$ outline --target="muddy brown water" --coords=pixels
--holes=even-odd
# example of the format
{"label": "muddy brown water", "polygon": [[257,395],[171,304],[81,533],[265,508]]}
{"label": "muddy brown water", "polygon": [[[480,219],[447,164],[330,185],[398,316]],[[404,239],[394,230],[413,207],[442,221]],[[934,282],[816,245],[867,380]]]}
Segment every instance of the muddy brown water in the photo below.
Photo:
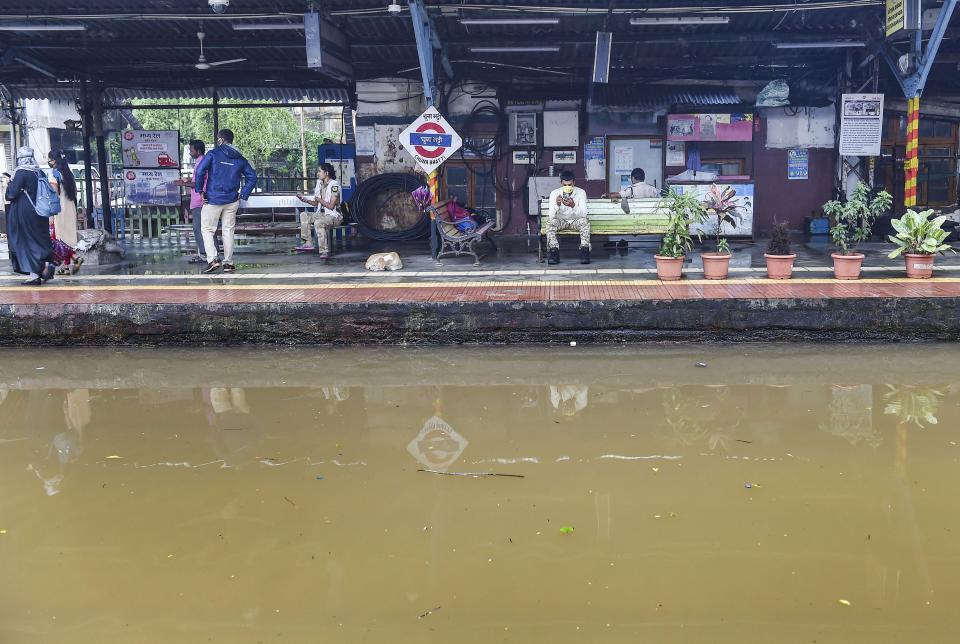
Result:
{"label": "muddy brown water", "polygon": [[960,641],[957,605],[960,598],[960,370],[954,345],[863,347],[582,347],[409,350],[0,351],[0,643],[21,643],[530,642],[851,643]]}

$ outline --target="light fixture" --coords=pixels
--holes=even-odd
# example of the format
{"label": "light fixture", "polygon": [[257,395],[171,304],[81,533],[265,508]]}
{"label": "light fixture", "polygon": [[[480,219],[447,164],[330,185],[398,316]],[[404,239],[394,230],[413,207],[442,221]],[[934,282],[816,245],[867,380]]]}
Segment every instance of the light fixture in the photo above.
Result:
{"label": "light fixture", "polygon": [[478,26],[489,25],[559,25],[560,18],[531,18],[461,18],[460,23],[464,25],[474,25]]}
{"label": "light fixture", "polygon": [[805,49],[828,48],[859,48],[867,46],[861,41],[823,41],[821,42],[778,42],[773,45],[778,49]]}
{"label": "light fixture", "polygon": [[232,26],[233,30],[238,31],[275,30],[303,30],[305,26],[301,23],[244,23],[242,24],[233,24]]}
{"label": "light fixture", "polygon": [[86,26],[79,23],[59,23],[55,24],[51,23],[46,24],[32,23],[18,23],[0,22],[0,31],[86,31]]}
{"label": "light fixture", "polygon": [[683,16],[681,17],[636,17],[630,19],[630,25],[693,25],[724,24],[729,24],[730,18],[725,16]]}
{"label": "light fixture", "polygon": [[555,53],[560,51],[560,46],[493,46],[491,47],[470,47],[471,53],[519,53],[542,52],[551,52]]}
{"label": "light fixture", "polygon": [[53,70],[45,65],[22,56],[14,55],[13,57],[13,61],[36,71],[48,77],[56,79],[57,75]]}

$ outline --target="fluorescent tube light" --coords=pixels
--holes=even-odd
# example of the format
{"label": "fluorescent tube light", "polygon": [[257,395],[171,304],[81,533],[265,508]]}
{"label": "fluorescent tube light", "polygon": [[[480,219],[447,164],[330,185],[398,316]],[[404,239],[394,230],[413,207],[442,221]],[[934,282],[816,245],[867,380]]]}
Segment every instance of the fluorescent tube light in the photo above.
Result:
{"label": "fluorescent tube light", "polygon": [[823,42],[778,42],[773,45],[778,49],[804,49],[827,48],[859,48],[867,46],[861,41],[825,41]]}
{"label": "fluorescent tube light", "polygon": [[304,30],[305,26],[301,23],[246,23],[242,24],[232,24],[233,30],[238,31],[275,30]]}
{"label": "fluorescent tube light", "polygon": [[0,31],[85,31],[87,27],[82,24],[76,23],[46,24],[33,23],[29,24],[4,22],[0,21]]}
{"label": "fluorescent tube light", "polygon": [[36,71],[48,77],[56,79],[57,77],[56,73],[50,68],[26,58],[14,56],[13,61]]}
{"label": "fluorescent tube light", "polygon": [[471,53],[518,53],[541,52],[551,52],[555,53],[560,51],[560,46],[497,46],[495,47],[470,47]]}
{"label": "fluorescent tube light", "polygon": [[464,25],[558,25],[561,19],[557,18],[461,18],[460,23]]}
{"label": "fluorescent tube light", "polygon": [[630,19],[630,25],[697,25],[720,24],[729,24],[730,17],[723,16],[684,16],[682,17],[638,17]]}

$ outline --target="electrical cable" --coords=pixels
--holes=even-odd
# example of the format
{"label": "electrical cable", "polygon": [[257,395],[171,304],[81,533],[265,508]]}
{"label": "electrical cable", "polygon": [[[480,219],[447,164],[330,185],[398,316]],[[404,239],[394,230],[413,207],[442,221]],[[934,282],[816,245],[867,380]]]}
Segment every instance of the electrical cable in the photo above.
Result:
{"label": "electrical cable", "polygon": [[362,236],[377,241],[399,242],[419,240],[430,235],[430,220],[427,213],[423,212],[415,224],[406,230],[388,231],[375,228],[371,225],[369,209],[374,206],[374,198],[388,192],[409,194],[424,184],[419,176],[407,173],[386,173],[371,177],[359,183],[349,202],[350,211],[353,215]]}

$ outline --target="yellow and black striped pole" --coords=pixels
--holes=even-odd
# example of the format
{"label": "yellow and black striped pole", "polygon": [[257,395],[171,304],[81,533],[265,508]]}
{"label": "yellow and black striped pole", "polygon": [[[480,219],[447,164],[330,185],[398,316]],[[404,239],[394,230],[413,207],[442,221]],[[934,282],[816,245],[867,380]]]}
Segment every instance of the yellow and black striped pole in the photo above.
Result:
{"label": "yellow and black striped pole", "polygon": [[[437,260],[439,249],[439,243],[437,227],[439,225],[436,221],[436,210],[431,208],[428,212],[430,213],[430,236],[431,254],[434,260]],[[434,169],[428,174],[428,186],[431,196],[431,205],[437,204],[439,200],[438,197],[438,171]]]}
{"label": "yellow and black striped pole", "polygon": [[918,159],[918,135],[920,100],[919,95],[908,100],[907,131],[906,151],[904,164],[905,176],[904,205],[908,208],[914,208],[917,203],[917,181],[919,164]]}

